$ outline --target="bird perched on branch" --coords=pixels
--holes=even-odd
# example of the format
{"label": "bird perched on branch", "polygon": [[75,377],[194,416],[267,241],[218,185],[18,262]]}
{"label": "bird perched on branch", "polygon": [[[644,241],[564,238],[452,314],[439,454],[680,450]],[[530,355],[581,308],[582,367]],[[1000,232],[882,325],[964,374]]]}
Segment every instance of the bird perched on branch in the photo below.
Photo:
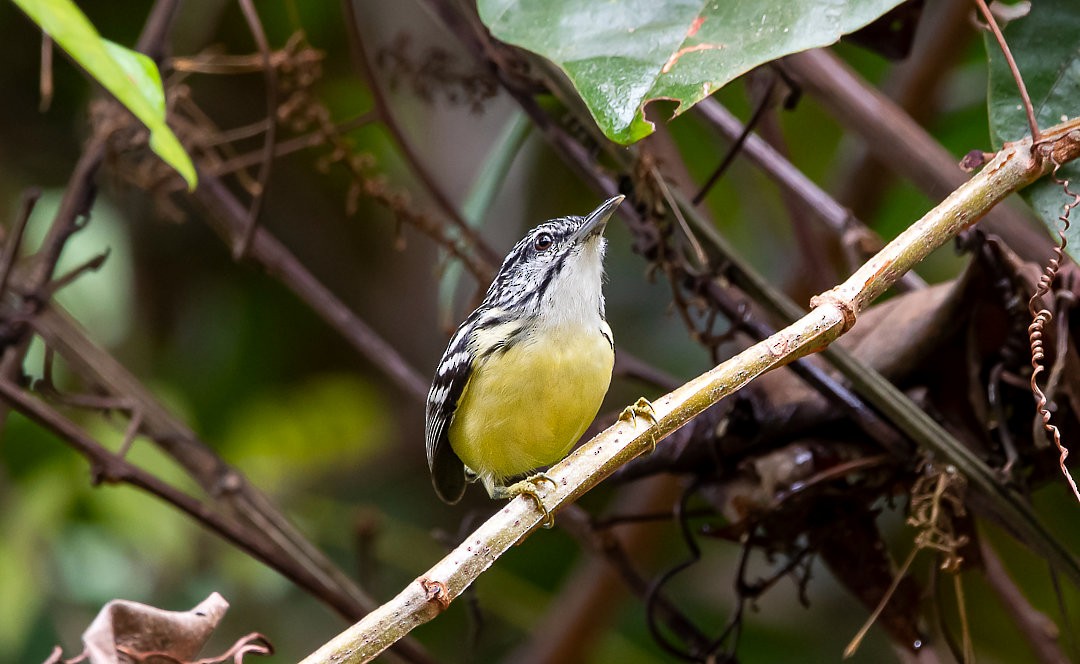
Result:
{"label": "bird perched on branch", "polygon": [[425,436],[428,463],[436,493],[446,502],[455,503],[462,497],[467,481],[480,480],[492,498],[511,498],[522,493],[533,497],[550,524],[550,516],[537,493],[536,481],[552,481],[541,473],[507,486],[505,482],[562,459],[596,416],[610,383],[614,357],[613,335],[606,321],[602,288],[606,224],[625,197],[616,195],[584,217],[572,216],[547,221],[528,232],[509,252],[479,307],[466,318],[452,337],[439,364],[427,399]]}

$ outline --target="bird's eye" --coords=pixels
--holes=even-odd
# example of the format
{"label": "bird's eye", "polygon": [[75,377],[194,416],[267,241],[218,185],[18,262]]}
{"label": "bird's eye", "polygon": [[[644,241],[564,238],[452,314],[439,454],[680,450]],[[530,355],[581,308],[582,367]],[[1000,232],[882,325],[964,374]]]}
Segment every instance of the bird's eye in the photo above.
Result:
{"label": "bird's eye", "polygon": [[553,244],[553,239],[550,234],[545,232],[537,235],[534,241],[534,248],[536,251],[543,252],[550,248]]}

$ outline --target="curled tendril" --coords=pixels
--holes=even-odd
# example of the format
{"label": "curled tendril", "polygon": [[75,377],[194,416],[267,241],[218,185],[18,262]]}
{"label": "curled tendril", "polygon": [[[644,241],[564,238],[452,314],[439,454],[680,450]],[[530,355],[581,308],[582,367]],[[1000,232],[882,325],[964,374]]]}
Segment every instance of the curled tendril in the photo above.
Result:
{"label": "curled tendril", "polygon": [[1069,189],[1069,181],[1059,178],[1058,172],[1062,164],[1054,158],[1053,180],[1060,185],[1065,193],[1071,200],[1064,205],[1062,213],[1058,218],[1061,223],[1058,229],[1059,243],[1055,248],[1040,277],[1036,289],[1029,302],[1029,311],[1032,316],[1032,323],[1027,327],[1031,352],[1031,364],[1033,369],[1030,380],[1031,390],[1036,400],[1037,411],[1045,431],[1051,435],[1053,441],[1059,452],[1059,466],[1078,501],[1080,501],[1080,490],[1068,470],[1065,463],[1070,451],[1062,444],[1059,430],[1051,421],[1051,413],[1048,407],[1048,399],[1038,384],[1037,378],[1045,369],[1043,362],[1045,355],[1043,339],[1044,327],[1052,320],[1053,314],[1045,305],[1037,309],[1040,303],[1050,295],[1052,284],[1058,272],[1067,245],[1066,232],[1070,226],[1070,216],[1072,209],[1080,205],[1080,195]]}

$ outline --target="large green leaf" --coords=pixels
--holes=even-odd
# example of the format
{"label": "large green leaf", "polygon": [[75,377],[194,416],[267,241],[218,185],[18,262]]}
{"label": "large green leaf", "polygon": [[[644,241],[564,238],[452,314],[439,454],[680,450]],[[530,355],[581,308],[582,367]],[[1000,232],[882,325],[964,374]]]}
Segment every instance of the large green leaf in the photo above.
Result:
{"label": "large green leaf", "polygon": [[195,169],[189,157],[165,121],[165,100],[159,71],[153,61],[144,55],[103,39],[85,15],[69,0],[12,0],[51,38],[150,130],[150,148],[184,177],[190,188],[194,188],[196,181]]}
{"label": "large green leaf", "polygon": [[540,54],[554,62],[567,74],[606,136],[621,143],[631,143],[651,133],[654,126],[644,118],[644,104],[659,98],[679,101],[676,116],[740,75],[761,64],[792,53],[834,43],[842,35],[861,28],[902,2],[897,0],[477,0],[480,16],[496,38]]}
{"label": "large green leaf", "polygon": [[[1029,15],[1008,24],[1003,32],[1029,92],[1040,128],[1049,126],[1080,114],[1080,13],[1075,0],[1040,0],[1032,4]],[[1016,86],[1006,61],[993,37],[988,35],[984,40],[990,62],[988,99],[991,135],[995,146],[1030,135],[1027,120]],[[1056,238],[1064,205],[1068,200],[1059,184],[1046,178],[1021,192]],[[1080,213],[1070,216],[1071,226],[1067,233],[1068,251],[1074,260],[1080,261]],[[1080,165],[1074,162],[1060,169],[1059,177],[1070,180],[1074,191],[1080,189]]]}

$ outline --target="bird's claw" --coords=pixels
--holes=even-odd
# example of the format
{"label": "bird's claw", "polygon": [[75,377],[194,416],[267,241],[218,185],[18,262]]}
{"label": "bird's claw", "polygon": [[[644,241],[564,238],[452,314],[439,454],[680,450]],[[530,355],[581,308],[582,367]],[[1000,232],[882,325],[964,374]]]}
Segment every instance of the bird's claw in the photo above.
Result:
{"label": "bird's claw", "polygon": [[[655,410],[651,402],[644,397],[640,397],[634,404],[625,408],[619,416],[619,420],[628,422],[635,425],[639,417],[646,420],[652,425],[656,425],[658,421]],[[650,432],[650,445],[649,450],[645,453],[652,453],[656,447],[655,429]]]}
{"label": "bird's claw", "polygon": [[549,529],[553,527],[555,522],[554,516],[541,499],[538,492],[538,483],[547,482],[557,489],[557,482],[543,473],[538,473],[506,487],[498,486],[494,487],[493,498],[500,499],[512,499],[520,495],[527,495],[533,499],[544,518],[542,527]]}

